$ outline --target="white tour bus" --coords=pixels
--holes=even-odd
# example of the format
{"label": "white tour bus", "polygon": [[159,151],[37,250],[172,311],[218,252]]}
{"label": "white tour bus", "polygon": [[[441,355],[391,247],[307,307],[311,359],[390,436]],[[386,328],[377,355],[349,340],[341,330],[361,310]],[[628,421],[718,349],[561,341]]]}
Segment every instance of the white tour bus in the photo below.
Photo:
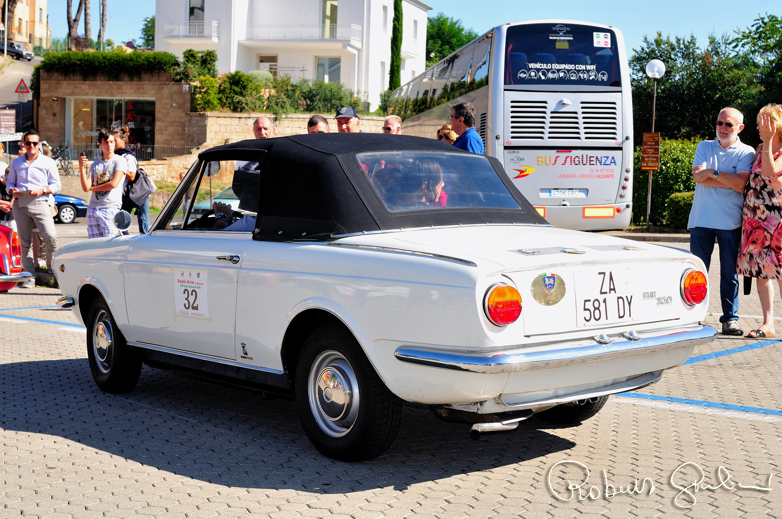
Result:
{"label": "white tour bus", "polygon": [[472,102],[476,111],[475,126],[484,141],[486,153],[499,159],[517,187],[549,222],[557,226],[580,230],[624,229],[629,225],[632,211],[632,183],[633,149],[631,89],[627,57],[621,32],[613,27],[585,22],[556,20],[535,20],[498,26],[447,57],[392,93],[389,102],[390,111],[404,118],[404,134],[435,138],[437,129],[447,122],[453,105],[464,102]]}

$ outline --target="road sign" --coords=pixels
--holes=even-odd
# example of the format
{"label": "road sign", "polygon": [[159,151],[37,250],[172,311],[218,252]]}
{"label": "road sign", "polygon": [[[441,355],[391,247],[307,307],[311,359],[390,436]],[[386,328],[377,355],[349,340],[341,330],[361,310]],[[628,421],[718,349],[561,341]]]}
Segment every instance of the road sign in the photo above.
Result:
{"label": "road sign", "polygon": [[23,134],[24,133],[0,133],[0,142],[6,142],[21,141]]}
{"label": "road sign", "polygon": [[659,141],[660,135],[658,131],[654,133],[643,133],[642,144],[641,170],[659,170],[660,159],[659,154]]}
{"label": "road sign", "polygon": [[22,78],[19,83],[14,92],[14,93],[19,94],[28,94],[31,92],[30,91],[25,82]]}
{"label": "road sign", "polygon": [[14,109],[0,109],[0,134],[12,134],[16,132],[16,114]]}

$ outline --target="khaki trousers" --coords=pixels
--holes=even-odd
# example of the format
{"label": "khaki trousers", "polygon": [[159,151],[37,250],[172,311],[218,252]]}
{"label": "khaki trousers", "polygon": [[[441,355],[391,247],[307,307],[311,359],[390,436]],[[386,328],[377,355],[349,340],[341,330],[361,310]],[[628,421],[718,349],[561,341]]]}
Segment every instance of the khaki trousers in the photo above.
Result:
{"label": "khaki trousers", "polygon": [[55,226],[47,198],[41,197],[24,206],[20,206],[17,199],[13,206],[13,213],[22,248],[22,262],[24,271],[34,274],[37,260],[28,255],[33,239],[33,229],[37,227],[40,237],[43,241],[46,261],[51,272],[52,266],[52,254],[57,250],[58,242]]}

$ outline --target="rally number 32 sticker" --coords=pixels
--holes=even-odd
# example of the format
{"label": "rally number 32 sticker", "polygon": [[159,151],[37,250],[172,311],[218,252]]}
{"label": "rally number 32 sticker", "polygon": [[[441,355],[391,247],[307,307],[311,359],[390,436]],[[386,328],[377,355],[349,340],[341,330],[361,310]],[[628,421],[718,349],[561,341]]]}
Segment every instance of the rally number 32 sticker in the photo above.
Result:
{"label": "rally number 32 sticker", "polygon": [[174,272],[175,313],[181,315],[195,317],[209,318],[208,307],[208,295],[207,272],[198,270],[187,270],[179,269]]}

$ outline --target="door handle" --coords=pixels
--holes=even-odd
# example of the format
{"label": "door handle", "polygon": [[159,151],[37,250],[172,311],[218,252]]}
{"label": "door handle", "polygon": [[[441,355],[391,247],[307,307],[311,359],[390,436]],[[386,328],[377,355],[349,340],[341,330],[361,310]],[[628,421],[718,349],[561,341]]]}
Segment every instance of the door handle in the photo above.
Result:
{"label": "door handle", "polygon": [[222,256],[217,256],[216,259],[221,260],[229,261],[234,264],[237,264],[240,260],[240,256],[236,255],[226,255]]}

